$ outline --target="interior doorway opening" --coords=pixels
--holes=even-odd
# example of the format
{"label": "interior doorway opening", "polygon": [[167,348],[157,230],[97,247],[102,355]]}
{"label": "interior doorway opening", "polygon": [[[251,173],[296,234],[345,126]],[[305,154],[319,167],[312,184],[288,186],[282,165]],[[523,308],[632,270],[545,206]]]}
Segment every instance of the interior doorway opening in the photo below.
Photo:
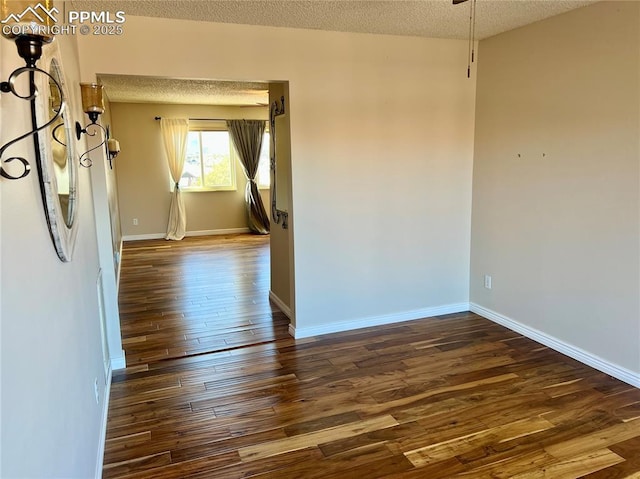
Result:
{"label": "interior doorway opening", "polygon": [[[153,361],[228,350],[248,344],[259,344],[286,330],[294,315],[292,284],[292,209],[289,202],[287,226],[271,222],[271,235],[252,239],[247,234],[245,191],[246,178],[232,148],[229,152],[230,172],[225,173],[230,184],[213,184],[204,176],[199,182],[188,178],[189,185],[183,193],[187,215],[187,233],[184,241],[163,241],[167,220],[167,206],[173,184],[163,153],[157,118],[187,117],[199,137],[207,130],[225,131],[226,120],[248,119],[265,121],[267,135],[271,135],[270,108],[275,99],[288,102],[288,82],[231,82],[216,80],[174,80],[116,75],[98,75],[107,95],[107,111],[103,117],[112,136],[118,139],[121,148],[112,173],[107,177],[106,200],[110,212],[114,265],[117,272],[119,297],[119,318],[107,318],[107,328],[116,321],[127,365],[143,367]],[[264,164],[260,169],[260,198],[271,217],[275,159],[275,141],[267,141],[269,181],[264,180]],[[281,117],[279,130],[288,147],[278,149],[287,153],[286,161],[280,161],[279,188],[281,198],[290,198],[290,128],[287,114],[286,131]],[[208,153],[208,146],[201,139],[199,171],[207,173],[208,164],[219,159]],[[262,323],[265,315],[272,315],[272,326],[268,335]],[[191,101],[186,93],[194,84],[198,86]],[[202,273],[208,264],[219,276]],[[203,90],[210,93],[208,102],[203,101]],[[220,273],[230,263],[236,264],[226,273]],[[237,269],[243,265],[248,269],[244,273]],[[187,175],[197,166],[190,165]]]}

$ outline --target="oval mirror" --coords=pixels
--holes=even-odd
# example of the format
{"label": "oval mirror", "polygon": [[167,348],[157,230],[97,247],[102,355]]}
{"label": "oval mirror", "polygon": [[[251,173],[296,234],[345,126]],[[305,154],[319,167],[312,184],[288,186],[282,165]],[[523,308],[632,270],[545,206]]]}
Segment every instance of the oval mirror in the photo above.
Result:
{"label": "oval mirror", "polygon": [[36,143],[36,157],[43,203],[52,240],[59,258],[66,262],[71,260],[77,231],[77,203],[78,199],[77,176],[77,166],[73,125],[71,117],[70,97],[67,90],[61,63],[57,58],[44,59],[49,76],[40,75],[44,79],[36,79],[38,94],[36,101],[36,115],[39,126],[52,121],[51,125],[38,132],[34,139]]}

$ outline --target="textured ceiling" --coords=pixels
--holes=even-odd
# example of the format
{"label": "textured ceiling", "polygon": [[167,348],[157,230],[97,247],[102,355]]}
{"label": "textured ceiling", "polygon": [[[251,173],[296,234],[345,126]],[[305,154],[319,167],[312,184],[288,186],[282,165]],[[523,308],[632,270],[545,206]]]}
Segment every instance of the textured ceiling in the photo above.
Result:
{"label": "textured ceiling", "polygon": [[115,102],[140,103],[168,103],[191,104],[227,105],[255,106],[260,105],[268,105],[268,83],[172,79],[140,76],[118,75],[99,75],[100,82],[104,85],[110,101]]}
{"label": "textured ceiling", "polygon": [[[450,0],[189,0],[71,0],[75,9],[124,11],[126,15],[183,19],[215,22],[352,32],[464,39],[468,37],[469,2],[454,6]],[[478,0],[476,34],[478,39],[489,37],[509,30],[595,2],[595,0]]]}
{"label": "textured ceiling", "polygon": [[[112,11],[122,10],[128,15],[307,29],[457,39],[467,39],[469,32],[469,2],[454,6],[450,0],[143,0],[70,0],[75,10]],[[102,76],[102,80],[112,102],[143,102],[256,105],[268,102],[264,84],[219,82],[211,81],[165,79],[125,76]],[[476,39],[482,39],[590,4],[597,0],[477,0],[476,15]]]}

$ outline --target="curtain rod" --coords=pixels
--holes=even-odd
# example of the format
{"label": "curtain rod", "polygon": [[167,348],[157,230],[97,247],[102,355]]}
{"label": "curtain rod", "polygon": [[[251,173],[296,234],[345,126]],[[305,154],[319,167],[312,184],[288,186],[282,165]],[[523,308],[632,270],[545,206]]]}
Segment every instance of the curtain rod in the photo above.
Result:
{"label": "curtain rod", "polygon": [[[229,119],[225,118],[188,118],[189,120],[194,121],[226,121]],[[154,120],[161,120],[162,118],[163,117],[157,116],[155,116]]]}

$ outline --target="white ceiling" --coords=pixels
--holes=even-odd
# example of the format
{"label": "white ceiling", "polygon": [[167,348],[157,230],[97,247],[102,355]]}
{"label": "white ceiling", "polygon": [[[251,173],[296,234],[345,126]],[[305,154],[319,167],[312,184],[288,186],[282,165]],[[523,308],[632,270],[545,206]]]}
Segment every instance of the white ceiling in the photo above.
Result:
{"label": "white ceiling", "polygon": [[[187,0],[72,0],[73,9],[123,11],[128,15],[169,18],[216,22],[350,32],[458,39],[467,39],[469,31],[469,2],[454,6],[450,0]],[[217,104],[258,104],[267,102],[263,84],[244,83],[236,86],[221,82],[143,78],[127,76],[104,76],[102,79],[112,101]],[[476,11],[476,39],[482,39],[590,4],[597,0],[478,0]],[[233,97],[234,90],[244,90]]]}

